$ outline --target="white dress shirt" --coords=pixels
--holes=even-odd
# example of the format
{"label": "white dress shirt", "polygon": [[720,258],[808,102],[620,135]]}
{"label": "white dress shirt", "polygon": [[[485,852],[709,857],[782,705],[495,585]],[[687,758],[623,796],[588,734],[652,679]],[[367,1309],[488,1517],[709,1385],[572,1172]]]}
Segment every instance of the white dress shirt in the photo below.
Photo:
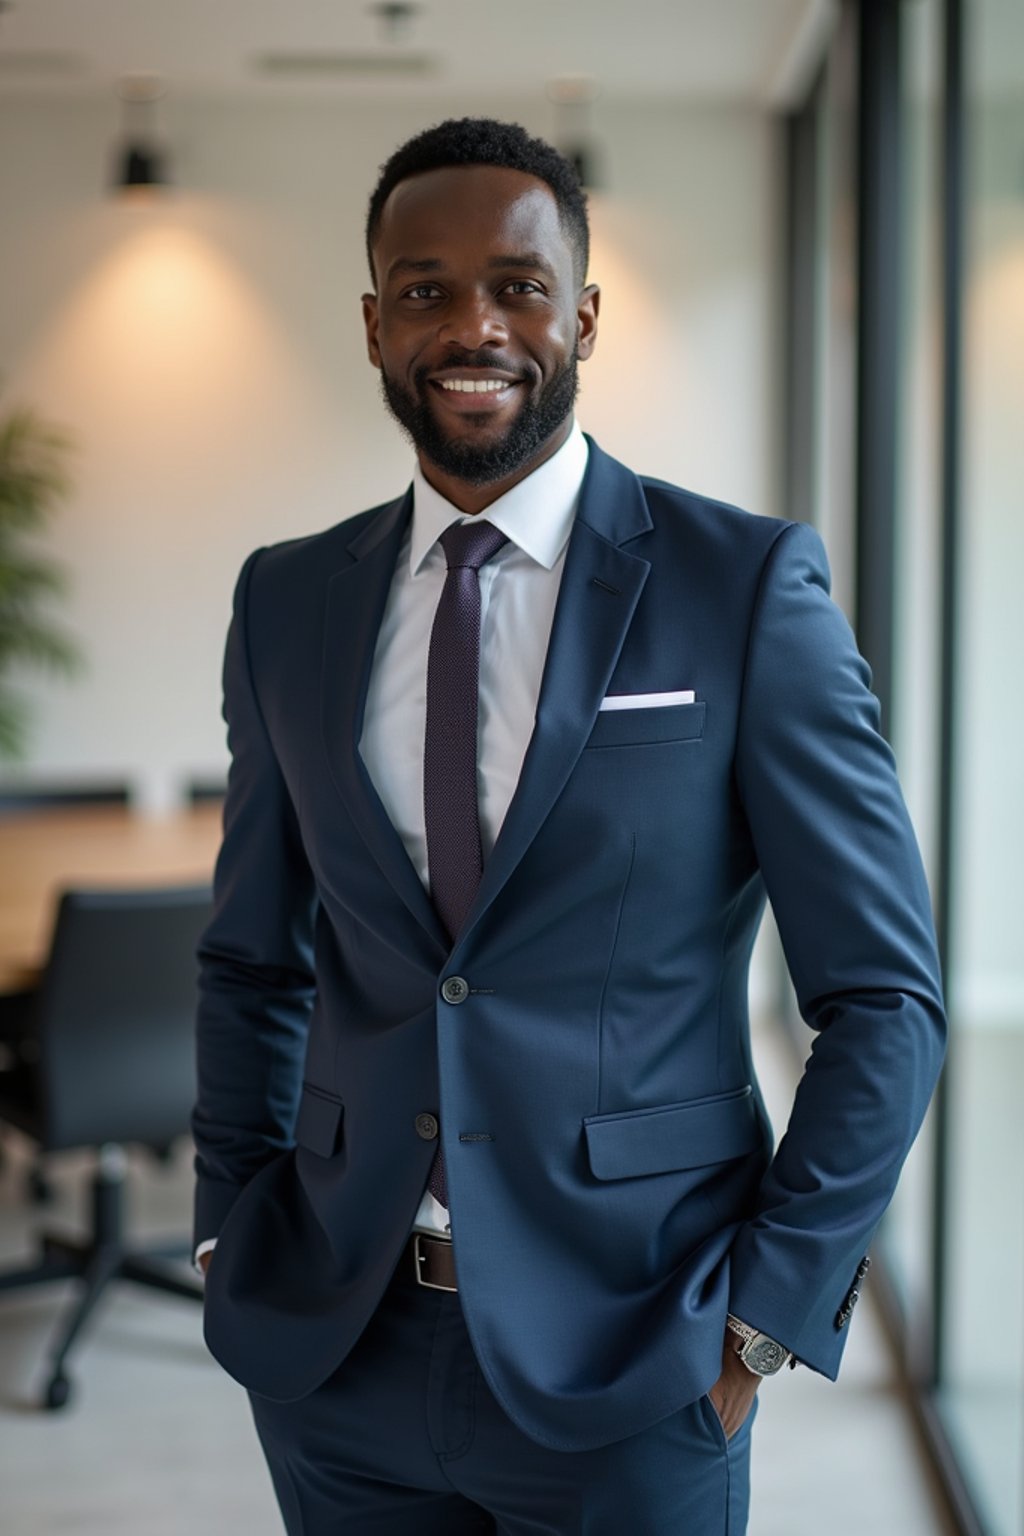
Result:
{"label": "white dress shirt", "polygon": [[[493,848],[517,784],[533,726],[566,550],[589,453],[580,428],[575,423],[565,444],[537,470],[483,510],[478,516],[498,527],[510,541],[480,570],[481,626],[477,759],[481,840],[485,861]],[[426,481],[417,465],[413,480],[414,504],[411,522],[400,550],[376,646],[359,749],[374,786],[424,885],[429,889],[423,798],[423,769],[428,645],[433,621],[448,567],[438,538],[452,523],[470,520]],[[448,1229],[447,1211],[426,1189],[413,1224],[417,1230],[443,1233]]]}

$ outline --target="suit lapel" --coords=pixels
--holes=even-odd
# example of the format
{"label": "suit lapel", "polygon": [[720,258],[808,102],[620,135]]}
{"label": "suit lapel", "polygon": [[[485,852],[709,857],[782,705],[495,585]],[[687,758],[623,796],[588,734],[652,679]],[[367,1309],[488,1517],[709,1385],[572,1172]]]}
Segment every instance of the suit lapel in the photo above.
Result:
{"label": "suit lapel", "polygon": [[651,565],[620,546],[651,529],[652,523],[638,478],[590,442],[590,458],[566,555],[538,703],[536,721],[516,789],[462,933],[460,942],[491,904],[521,860],[563,788],[587,741],[620,652]]}
{"label": "suit lapel", "polygon": [[[522,859],[563,788],[590,734],[650,569],[649,562],[621,547],[653,527],[638,478],[591,443],[589,463],[567,551],[542,681],[535,724],[516,789],[459,942],[486,911]],[[411,490],[370,520],[347,548],[352,562],[332,577],[328,589],[322,681],[322,730],[333,781],[377,865],[442,954],[450,950],[443,927],[368,774],[358,749],[374,652],[399,549],[413,507]]]}
{"label": "suit lapel", "polygon": [[445,954],[449,948],[447,937],[413,864],[375,789],[358,749],[374,651],[402,538],[411,515],[412,490],[373,517],[348,547],[352,563],[331,577],[328,589],[322,672],[321,727],[332,778],[370,852],[383,873],[420,924]]}

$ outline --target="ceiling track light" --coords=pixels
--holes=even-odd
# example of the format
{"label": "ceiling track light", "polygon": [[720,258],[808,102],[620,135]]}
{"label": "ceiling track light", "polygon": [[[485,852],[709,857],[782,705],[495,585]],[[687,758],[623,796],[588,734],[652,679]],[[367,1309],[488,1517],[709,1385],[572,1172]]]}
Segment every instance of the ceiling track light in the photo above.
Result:
{"label": "ceiling track light", "polygon": [[156,103],[166,92],[159,77],[154,74],[140,74],[121,78],[116,89],[122,103],[122,132],[116,155],[113,181],[114,191],[123,196],[148,195],[170,185],[166,153],[161,145],[156,128]]}
{"label": "ceiling track light", "polygon": [[559,77],[548,81],[546,89],[550,101],[554,104],[556,117],[555,141],[565,156],[574,165],[584,190],[591,192],[600,190],[604,182],[601,148],[593,126],[593,106],[600,93],[598,82],[589,76],[576,75]]}
{"label": "ceiling track light", "polygon": [[369,8],[377,17],[386,42],[394,44],[405,41],[408,37],[420,6],[417,0],[376,0]]}

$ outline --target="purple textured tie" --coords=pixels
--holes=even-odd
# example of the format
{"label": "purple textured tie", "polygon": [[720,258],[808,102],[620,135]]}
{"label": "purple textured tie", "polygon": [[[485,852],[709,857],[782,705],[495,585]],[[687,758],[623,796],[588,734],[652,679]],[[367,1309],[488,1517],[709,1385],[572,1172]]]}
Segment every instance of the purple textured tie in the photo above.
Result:
{"label": "purple textured tie", "polygon": [[[481,604],[478,571],[508,540],[491,523],[472,521],[452,525],[439,537],[449,567],[435,615],[428,650],[426,719],[424,749],[424,811],[431,900],[453,942],[472,904],[483,872],[477,789],[477,735]],[[443,1206],[448,1204],[445,1171],[440,1146],[429,1174],[428,1189]]]}

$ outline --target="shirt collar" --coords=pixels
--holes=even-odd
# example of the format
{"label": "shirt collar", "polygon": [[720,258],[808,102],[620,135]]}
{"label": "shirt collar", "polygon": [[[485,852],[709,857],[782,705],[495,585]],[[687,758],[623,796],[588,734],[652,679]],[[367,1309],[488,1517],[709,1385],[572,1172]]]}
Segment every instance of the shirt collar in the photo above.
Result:
{"label": "shirt collar", "polygon": [[[568,540],[588,459],[588,445],[576,421],[562,447],[537,469],[478,514],[498,528],[527,555],[549,570],[554,567]],[[450,524],[467,520],[466,516],[428,483],[417,462],[413,478],[414,501],[410,545],[410,573],[417,575],[441,534]]]}

